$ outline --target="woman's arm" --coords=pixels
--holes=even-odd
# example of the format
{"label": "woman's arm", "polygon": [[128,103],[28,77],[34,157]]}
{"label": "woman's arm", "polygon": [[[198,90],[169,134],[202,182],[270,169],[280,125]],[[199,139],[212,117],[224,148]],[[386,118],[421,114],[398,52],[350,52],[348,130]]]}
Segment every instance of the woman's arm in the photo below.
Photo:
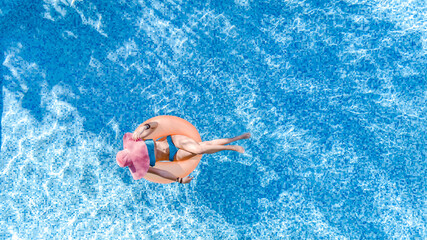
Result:
{"label": "woman's arm", "polygon": [[148,172],[170,180],[175,181],[182,183],[188,183],[194,178],[192,177],[188,177],[180,178],[176,176],[168,171],[151,167],[149,167]]}
{"label": "woman's arm", "polygon": [[155,129],[156,127],[157,129],[158,123],[156,122],[149,122],[151,123],[144,124],[139,126],[134,132],[132,136],[133,139],[135,140],[142,139],[146,137],[152,133]]}

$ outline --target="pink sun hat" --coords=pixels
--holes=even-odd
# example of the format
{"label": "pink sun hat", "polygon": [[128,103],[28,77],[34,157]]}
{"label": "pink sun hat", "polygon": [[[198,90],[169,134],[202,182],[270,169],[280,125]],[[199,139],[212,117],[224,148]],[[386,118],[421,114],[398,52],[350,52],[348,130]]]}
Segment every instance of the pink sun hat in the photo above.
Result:
{"label": "pink sun hat", "polygon": [[118,152],[116,156],[116,161],[120,167],[128,167],[131,173],[134,180],[140,179],[144,177],[148,171],[150,164],[150,160],[148,150],[146,145],[144,141],[140,140],[136,141],[132,139],[132,133],[126,133],[123,138],[123,146],[124,150]]}

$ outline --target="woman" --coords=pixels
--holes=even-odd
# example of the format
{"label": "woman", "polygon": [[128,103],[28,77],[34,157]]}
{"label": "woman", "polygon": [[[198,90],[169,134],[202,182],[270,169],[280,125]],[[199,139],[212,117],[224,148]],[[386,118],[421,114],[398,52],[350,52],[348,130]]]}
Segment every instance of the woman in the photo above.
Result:
{"label": "woman", "polygon": [[[189,183],[194,177],[188,177],[180,178],[166,170],[159,169],[153,167],[157,161],[177,161],[186,160],[196,155],[203,154],[208,154],[215,153],[219,151],[228,150],[235,151],[240,153],[244,153],[244,148],[237,145],[224,145],[242,139],[249,139],[252,134],[248,133],[232,138],[220,139],[198,143],[189,137],[181,135],[172,135],[157,140],[145,139],[160,125],[156,122],[151,122],[140,126],[132,133],[125,134],[124,139],[124,143],[125,149],[117,154],[117,162],[122,167],[128,166],[130,169],[135,179],[142,178],[147,172],[171,180],[181,183]],[[147,153],[140,150],[144,149]],[[134,174],[138,174],[136,178]]]}

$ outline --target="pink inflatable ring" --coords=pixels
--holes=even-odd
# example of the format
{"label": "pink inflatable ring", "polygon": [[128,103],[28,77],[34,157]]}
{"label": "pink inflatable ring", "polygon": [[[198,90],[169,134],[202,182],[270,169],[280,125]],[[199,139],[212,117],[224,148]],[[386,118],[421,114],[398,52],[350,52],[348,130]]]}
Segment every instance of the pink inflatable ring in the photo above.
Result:
{"label": "pink inflatable ring", "polygon": [[[150,135],[143,140],[149,139],[156,140],[160,138],[165,137],[169,135],[183,135],[193,139],[197,142],[201,142],[201,138],[196,128],[192,124],[185,120],[181,118],[174,116],[163,115],[149,119],[140,125],[144,125],[150,122],[156,122],[159,124]],[[182,178],[188,176],[196,168],[200,161],[203,155],[196,155],[190,159],[179,161],[164,161],[156,161],[154,168],[156,168],[168,171],[178,177]],[[148,173],[143,177],[147,180],[152,182],[165,184],[175,182],[150,173]]]}

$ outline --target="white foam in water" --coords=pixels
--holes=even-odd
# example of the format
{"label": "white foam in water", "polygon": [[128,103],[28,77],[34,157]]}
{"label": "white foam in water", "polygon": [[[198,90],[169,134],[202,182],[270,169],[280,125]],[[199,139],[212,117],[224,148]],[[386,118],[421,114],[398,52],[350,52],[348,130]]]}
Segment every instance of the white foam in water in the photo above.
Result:
{"label": "white foam in water", "polygon": [[28,85],[25,81],[25,78],[34,73],[40,72],[36,63],[30,63],[26,61],[21,57],[19,55],[23,47],[21,43],[17,43],[12,47],[11,47],[5,52],[5,56],[4,61],[2,65],[8,68],[12,76],[6,74],[5,77],[14,87],[20,87],[23,92],[28,92]]}
{"label": "white foam in water", "polygon": [[77,36],[71,31],[65,30],[62,35],[62,37],[66,39],[71,38],[77,39]]}
{"label": "white foam in water", "polygon": [[182,29],[178,28],[170,23],[169,21],[162,19],[157,16],[151,8],[145,7],[143,3],[141,3],[143,8],[142,16],[138,19],[137,25],[139,29],[145,32],[156,45],[161,46],[163,43],[164,39],[166,39],[165,43],[175,52],[173,61],[185,56],[184,55],[189,51],[185,51],[187,38],[184,33]]}
{"label": "white foam in water", "polygon": [[92,56],[91,56],[90,60],[89,65],[92,69],[92,70],[96,71],[98,76],[103,76],[104,74],[103,68],[104,66],[100,61]]}
{"label": "white foam in water", "polygon": [[235,0],[235,2],[238,6],[239,5],[243,7],[247,7],[246,8],[250,7],[249,1],[247,0]]}
{"label": "white foam in water", "polygon": [[[42,0],[46,3],[43,6],[45,9],[46,10],[44,14],[43,13],[44,18],[48,19],[52,21],[56,21],[56,19],[61,18],[63,18],[67,13],[66,8],[69,5],[67,1],[61,0]],[[60,16],[57,18],[53,16],[52,15],[51,11],[55,11],[56,16],[59,13]]]}
{"label": "white foam in water", "polygon": [[86,1],[83,1],[83,2],[79,4],[76,3],[72,6],[75,10],[80,16],[82,20],[83,24],[88,25],[95,29],[98,33],[105,37],[109,37],[108,36],[104,31],[103,29],[102,16],[98,11],[95,5],[90,2]]}
{"label": "white foam in water", "polygon": [[52,21],[56,21],[58,19],[63,19],[67,14],[67,9],[71,8],[79,14],[81,18],[83,24],[88,25],[95,29],[98,33],[105,37],[109,36],[103,31],[102,15],[98,11],[96,7],[93,3],[89,1],[69,0],[42,0],[45,2],[44,7],[46,11],[43,13],[43,17]]}
{"label": "white foam in water", "polygon": [[142,73],[144,69],[145,68],[149,68],[149,66],[145,64],[142,61],[142,63],[137,60],[131,64],[126,63],[131,59],[133,60],[138,58],[138,56],[141,56],[141,51],[140,53],[139,49],[134,40],[128,40],[130,41],[125,41],[122,46],[118,46],[118,48],[114,51],[109,52],[107,56],[108,59],[113,62],[116,63],[122,67],[126,71],[128,71],[133,68],[137,70],[138,72]]}

